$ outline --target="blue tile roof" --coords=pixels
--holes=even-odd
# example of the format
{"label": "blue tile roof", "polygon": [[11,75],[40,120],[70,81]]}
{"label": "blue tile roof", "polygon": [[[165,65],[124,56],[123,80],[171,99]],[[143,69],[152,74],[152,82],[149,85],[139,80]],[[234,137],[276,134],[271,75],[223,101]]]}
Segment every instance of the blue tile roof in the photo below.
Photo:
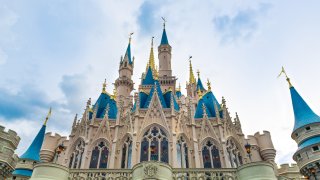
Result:
{"label": "blue tile roof", "polygon": [[[206,108],[206,112],[208,116],[209,117],[217,117],[214,107],[214,104],[216,104],[219,111],[221,108],[219,103],[213,94],[212,91],[209,91],[203,95],[198,102],[198,103],[195,114],[194,118],[203,118],[203,106],[204,104]],[[221,114],[220,114],[217,116],[221,116]]]}
{"label": "blue tile roof", "polygon": [[169,45],[167,36],[166,31],[164,28],[163,31],[161,41],[161,45]]}
{"label": "blue tile roof", "polygon": [[320,123],[320,117],[316,114],[313,111],[299,94],[295,89],[296,88],[292,87],[290,89],[291,97],[293,108],[295,120],[294,127],[293,131],[297,130],[297,129],[309,124],[316,123]]}
{"label": "blue tile roof", "polygon": [[31,177],[33,171],[32,170],[24,169],[17,169],[13,171],[12,175],[15,176],[20,176]]}
{"label": "blue tile roof", "polygon": [[109,106],[108,118],[111,119],[116,119],[118,110],[117,109],[116,101],[110,97],[111,96],[106,93],[101,93],[98,99],[95,104],[94,103],[93,109],[96,109],[97,107],[96,118],[103,118],[106,110],[107,106]]}
{"label": "blue tile roof", "polygon": [[153,77],[153,75],[151,67],[149,66],[147,70],[147,72],[143,80],[142,81],[142,85],[153,85],[155,81]]}
{"label": "blue tile roof", "polygon": [[201,91],[205,91],[205,89],[200,78],[198,78],[197,85],[197,92],[200,88]]}
{"label": "blue tile roof", "polygon": [[40,151],[43,141],[45,133],[46,127],[47,126],[43,125],[33,141],[27,150],[20,158],[21,159],[25,159],[39,162],[40,160]]}
{"label": "blue tile roof", "polygon": [[177,111],[179,111],[179,109],[180,109],[175,97],[174,98],[173,94],[171,90],[168,91],[163,94],[163,96],[165,100],[165,102],[168,108],[171,108],[171,96],[173,96],[174,109]]}
{"label": "blue tile roof", "polygon": [[304,148],[312,145],[319,144],[320,142],[320,136],[316,136],[312,137],[304,141],[298,145],[298,151]]}

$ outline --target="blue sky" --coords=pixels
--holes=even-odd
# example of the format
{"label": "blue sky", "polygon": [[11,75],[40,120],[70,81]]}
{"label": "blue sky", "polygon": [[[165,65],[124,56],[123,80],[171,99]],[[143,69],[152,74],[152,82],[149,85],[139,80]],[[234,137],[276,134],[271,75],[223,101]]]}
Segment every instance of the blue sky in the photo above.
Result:
{"label": "blue sky", "polygon": [[48,122],[48,130],[64,135],[68,135],[75,113],[82,114],[86,101],[90,97],[95,101],[100,92],[103,80],[107,77],[108,91],[112,92],[112,84],[117,76],[117,69],[120,58],[125,52],[129,32],[135,32],[132,42],[132,53],[138,62],[134,71],[134,78],[137,86],[148,58],[151,37],[155,35],[155,43],[159,43],[162,29],[161,16],[166,17],[169,42],[173,48],[173,72],[184,87],[187,80],[188,58],[192,54],[194,69],[200,69],[202,80],[210,78],[215,95],[220,100],[224,96],[232,116],[238,112],[245,134],[253,134],[257,131],[268,130],[271,134],[278,153],[276,159],[278,163],[292,162],[292,155],[297,146],[290,137],[293,126],[293,115],[288,87],[285,80],[276,78],[283,64],[296,88],[316,113],[320,114],[320,87],[315,78],[320,76],[318,69],[320,62],[320,13],[318,9],[320,2],[315,0],[306,2],[298,1],[254,1],[244,0],[222,1],[152,1],[98,1],[71,0],[43,1],[0,1],[0,124],[17,131],[22,138],[17,153],[21,154],[24,148],[29,144],[41,125],[50,105],[53,109],[52,119]]}

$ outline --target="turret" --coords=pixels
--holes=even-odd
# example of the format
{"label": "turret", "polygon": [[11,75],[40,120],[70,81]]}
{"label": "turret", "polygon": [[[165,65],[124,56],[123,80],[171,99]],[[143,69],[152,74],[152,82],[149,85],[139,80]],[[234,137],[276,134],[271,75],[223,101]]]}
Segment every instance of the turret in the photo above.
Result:
{"label": "turret", "polygon": [[114,84],[117,92],[117,95],[121,98],[129,98],[130,94],[133,89],[133,87],[134,83],[133,83],[132,79],[134,64],[134,56],[132,59],[131,54],[131,35],[134,33],[131,33],[129,39],[129,41],[124,58],[121,57],[120,61],[119,70],[119,76],[115,82]]}
{"label": "turret", "polygon": [[172,76],[171,61],[171,51],[172,49],[170,45],[169,44],[166,32],[165,26],[165,22],[164,21],[163,27],[163,31],[160,45],[158,47],[159,68],[159,76],[161,77],[165,76],[170,77]]}
{"label": "turret", "polygon": [[12,174],[14,179],[23,179],[31,177],[33,170],[35,164],[40,162],[40,149],[41,149],[44,137],[45,136],[46,124],[48,120],[51,115],[51,107],[43,125],[31,144],[25,152],[25,153],[20,156],[19,161],[14,172]]}
{"label": "turret", "polygon": [[319,152],[320,146],[320,117],[316,114],[313,111],[296,90],[292,84],[291,85],[290,79],[287,75],[283,67],[282,66],[282,70],[279,76],[282,74],[284,74],[289,85],[294,115],[294,126],[293,131],[291,137],[297,142],[298,146],[297,150],[293,156],[293,158],[297,163],[300,169],[300,171],[304,176],[308,176],[311,179],[320,179],[320,150]]}

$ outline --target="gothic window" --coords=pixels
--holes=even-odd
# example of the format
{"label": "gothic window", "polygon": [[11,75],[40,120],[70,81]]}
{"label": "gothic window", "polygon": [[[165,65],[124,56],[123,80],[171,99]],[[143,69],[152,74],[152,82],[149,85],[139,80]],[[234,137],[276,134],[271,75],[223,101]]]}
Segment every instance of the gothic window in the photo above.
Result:
{"label": "gothic window", "polygon": [[236,144],[232,139],[228,139],[226,144],[227,146],[227,150],[229,159],[231,166],[231,167],[235,168],[242,165],[243,163],[242,157],[239,149],[236,145]]}
{"label": "gothic window", "polygon": [[82,156],[83,156],[85,144],[82,140],[78,142],[70,156],[69,167],[69,168],[73,168],[78,169],[81,167]]}
{"label": "gothic window", "polygon": [[141,144],[140,162],[153,160],[154,161],[159,161],[167,163],[169,162],[169,155],[168,140],[165,133],[161,129],[157,127],[153,127],[144,134]]}
{"label": "gothic window", "polygon": [[221,168],[221,163],[220,159],[219,150],[209,139],[209,142],[208,140],[204,146],[203,145],[202,152],[203,164],[204,168]]}
{"label": "gothic window", "polygon": [[131,168],[132,151],[132,142],[130,138],[128,136],[128,138],[124,143],[122,150],[122,155],[121,168]]}
{"label": "gothic window", "polygon": [[177,142],[177,155],[178,167],[183,168],[187,168],[189,167],[188,156],[188,148],[186,143],[184,139],[185,138],[180,137]]}
{"label": "gothic window", "polygon": [[109,150],[105,143],[106,142],[101,141],[98,145],[94,147],[92,151],[90,163],[89,168],[107,168],[108,162],[108,158],[110,154],[109,155]]}

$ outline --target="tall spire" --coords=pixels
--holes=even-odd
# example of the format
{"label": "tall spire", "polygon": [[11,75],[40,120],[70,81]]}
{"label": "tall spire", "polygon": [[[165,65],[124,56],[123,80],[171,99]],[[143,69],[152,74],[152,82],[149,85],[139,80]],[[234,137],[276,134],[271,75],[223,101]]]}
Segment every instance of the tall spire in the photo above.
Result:
{"label": "tall spire", "polygon": [[127,57],[129,64],[132,64],[131,53],[131,42],[132,36],[134,33],[133,32],[129,34],[129,41],[126,51],[124,58],[125,60]]}
{"label": "tall spire", "polygon": [[204,91],[205,91],[205,89],[200,78],[200,72],[198,69],[197,73],[198,77],[197,86],[197,90],[201,89],[199,90]]}
{"label": "tall spire", "polygon": [[195,79],[192,66],[191,60],[192,56],[190,56],[189,59],[189,83],[192,84],[196,82]]}
{"label": "tall spire", "polygon": [[51,106],[47,115],[43,125],[46,126],[47,122],[51,115],[51,113],[52,111]]}
{"label": "tall spire", "polygon": [[106,79],[105,79],[103,84],[102,93],[104,94],[108,93],[106,91],[107,82],[106,84]]}
{"label": "tall spire", "polygon": [[278,77],[284,74],[289,85],[289,86],[291,97],[295,120],[294,127],[293,131],[294,131],[306,125],[314,123],[320,123],[320,117],[316,114],[313,111],[300,95],[292,85],[290,81],[290,79],[287,75],[284,69],[284,67],[282,67],[282,69]]}
{"label": "tall spire", "polygon": [[153,72],[155,71],[155,62],[154,58],[153,45],[153,41],[154,37],[152,37],[151,46],[149,59],[148,66],[150,66]]}
{"label": "tall spire", "polygon": [[161,40],[161,44],[159,45],[169,45],[167,36],[165,26],[166,20],[163,16],[162,18],[163,22],[163,31]]}

